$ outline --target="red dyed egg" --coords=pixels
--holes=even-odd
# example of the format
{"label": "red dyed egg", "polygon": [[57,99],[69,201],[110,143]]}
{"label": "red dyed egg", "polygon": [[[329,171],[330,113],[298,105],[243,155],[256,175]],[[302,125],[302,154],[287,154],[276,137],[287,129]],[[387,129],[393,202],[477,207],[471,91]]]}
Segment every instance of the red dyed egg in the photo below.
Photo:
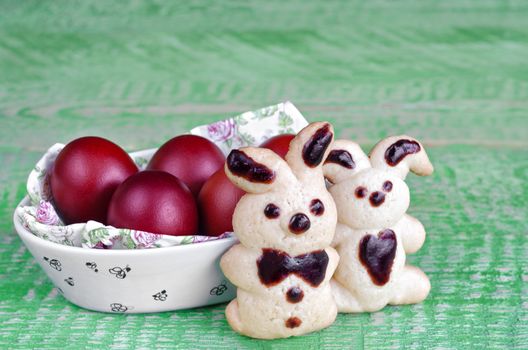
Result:
{"label": "red dyed egg", "polygon": [[290,134],[282,134],[273,137],[269,139],[262,143],[259,147],[264,148],[270,149],[272,150],[284,159],[289,149],[289,145],[291,141],[296,135]]}
{"label": "red dyed egg", "polygon": [[202,235],[217,236],[225,232],[233,231],[232,220],[233,213],[236,205],[245,192],[232,184],[225,174],[223,167],[210,177],[203,186],[198,196],[198,204],[200,215],[200,227]]}
{"label": "red dyed egg", "polygon": [[116,188],[127,178],[139,170],[128,154],[120,147],[108,140],[98,137],[82,137],[67,144],[58,155],[51,171],[50,180],[50,185],[55,207],[63,221],[67,224],[78,223],[95,220],[106,224],[106,214],[110,200]]}
{"label": "red dyed egg", "polygon": [[184,182],[195,196],[198,194],[202,186],[210,176],[224,165],[225,158],[221,150],[213,143],[207,139],[196,135],[181,135],[170,140],[160,147],[149,162],[147,169],[152,170],[160,170],[165,171],[177,177]]}
{"label": "red dyed egg", "polygon": [[111,200],[108,211],[108,224],[120,228],[127,228],[161,234],[178,236],[183,235],[193,235],[198,233],[198,217],[195,199],[186,185],[180,180],[171,174],[161,171],[142,171],[130,177],[117,188]]}

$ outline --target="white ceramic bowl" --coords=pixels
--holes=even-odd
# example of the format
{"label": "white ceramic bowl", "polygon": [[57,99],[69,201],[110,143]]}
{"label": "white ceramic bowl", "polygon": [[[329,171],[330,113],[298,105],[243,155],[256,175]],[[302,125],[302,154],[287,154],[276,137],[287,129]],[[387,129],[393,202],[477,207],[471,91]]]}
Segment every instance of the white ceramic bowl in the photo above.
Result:
{"label": "white ceramic bowl", "polygon": [[[65,246],[44,240],[34,235],[23,227],[15,215],[14,224],[16,231],[30,252],[57,288],[67,300],[83,308],[104,312],[129,313],[148,313],[191,308],[225,302],[234,298],[236,290],[228,281],[220,270],[219,259],[227,249],[237,242],[236,238],[230,238],[193,244],[162,248],[131,250],[104,250]],[[18,206],[30,205],[27,196]]]}

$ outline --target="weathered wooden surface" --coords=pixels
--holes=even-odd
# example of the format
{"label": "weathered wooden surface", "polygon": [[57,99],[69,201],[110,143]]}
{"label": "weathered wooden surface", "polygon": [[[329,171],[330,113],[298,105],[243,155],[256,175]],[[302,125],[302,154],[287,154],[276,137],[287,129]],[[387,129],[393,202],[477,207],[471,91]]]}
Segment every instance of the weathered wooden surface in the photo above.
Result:
{"label": "weathered wooden surface", "polygon": [[[244,2],[222,5],[212,2],[173,3],[151,2],[55,2],[4,0],[0,5],[0,304],[0,348],[138,348],[169,347],[192,348],[376,348],[528,348],[528,154],[528,3],[515,1],[371,2]],[[327,119],[335,124],[339,136],[357,139],[367,148],[384,135],[406,132],[424,141],[437,171],[429,178],[408,177],[413,198],[410,212],[421,220],[428,230],[428,240],[420,252],[409,259],[429,274],[433,287],[430,297],[421,305],[393,307],[372,314],[340,315],[333,326],[321,332],[298,338],[268,342],[251,340],[234,334],[226,324],[222,305],[193,310],[150,315],[108,315],[86,311],[69,304],[55,290],[15,234],[11,222],[12,210],[24,195],[26,176],[41,153],[51,144],[91,133],[108,137],[130,150],[152,147],[193,126],[287,99],[291,99],[310,120]]]}

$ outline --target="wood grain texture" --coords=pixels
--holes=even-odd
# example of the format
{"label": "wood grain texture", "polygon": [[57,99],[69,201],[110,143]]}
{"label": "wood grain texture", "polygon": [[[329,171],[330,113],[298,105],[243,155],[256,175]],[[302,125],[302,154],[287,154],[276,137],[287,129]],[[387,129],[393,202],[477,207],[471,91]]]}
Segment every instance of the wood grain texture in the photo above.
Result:
{"label": "wood grain texture", "polygon": [[[0,262],[0,348],[160,348],[355,349],[430,348],[446,349],[481,348],[528,348],[528,67],[528,3],[519,1],[367,2],[231,2],[193,1],[185,4],[156,1],[57,2],[8,0],[0,3]],[[273,103],[290,98],[309,120],[325,119],[334,123],[338,135],[358,140],[366,149],[388,134],[409,133],[424,142],[437,171],[429,178],[408,177],[413,200],[409,212],[421,220],[429,232],[424,248],[408,259],[429,274],[433,286],[430,297],[421,305],[390,307],[373,314],[339,315],[335,325],[321,332],[289,340],[257,341],[236,335],[228,326],[223,315],[224,305],[151,315],[110,315],[90,312],[71,305],[57,293],[14,232],[11,221],[13,209],[25,193],[25,179],[37,159],[53,142],[65,142],[81,135],[95,134],[110,138],[130,151],[155,146],[193,126]]]}

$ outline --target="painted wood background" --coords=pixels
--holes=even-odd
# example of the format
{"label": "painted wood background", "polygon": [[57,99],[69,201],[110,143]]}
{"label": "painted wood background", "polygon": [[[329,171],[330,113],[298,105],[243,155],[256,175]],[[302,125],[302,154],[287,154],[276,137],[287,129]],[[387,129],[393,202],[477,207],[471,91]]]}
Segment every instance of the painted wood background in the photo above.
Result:
{"label": "painted wood background", "polygon": [[[528,348],[528,3],[523,1],[373,1],[369,2],[245,1],[224,3],[209,1],[170,2],[154,1],[42,1],[4,0],[0,7],[0,348],[147,348],[160,347],[203,348],[314,349],[324,347],[342,349],[436,348],[441,349]],[[49,145],[91,133],[110,138],[130,151],[156,146],[193,126],[285,100],[290,98],[310,120],[326,119],[334,123],[339,136],[355,139],[367,149],[383,136],[406,132],[423,141],[437,170],[430,178],[409,177],[412,199],[410,213],[422,220],[429,233],[424,248],[409,259],[430,275],[433,287],[429,298],[422,305],[391,307],[373,314],[340,315],[333,326],[321,332],[289,340],[255,341],[232,333],[223,316],[224,305],[151,315],[113,315],[90,312],[71,305],[57,293],[13,231],[11,218],[14,207],[25,194],[25,180],[32,166]]]}

